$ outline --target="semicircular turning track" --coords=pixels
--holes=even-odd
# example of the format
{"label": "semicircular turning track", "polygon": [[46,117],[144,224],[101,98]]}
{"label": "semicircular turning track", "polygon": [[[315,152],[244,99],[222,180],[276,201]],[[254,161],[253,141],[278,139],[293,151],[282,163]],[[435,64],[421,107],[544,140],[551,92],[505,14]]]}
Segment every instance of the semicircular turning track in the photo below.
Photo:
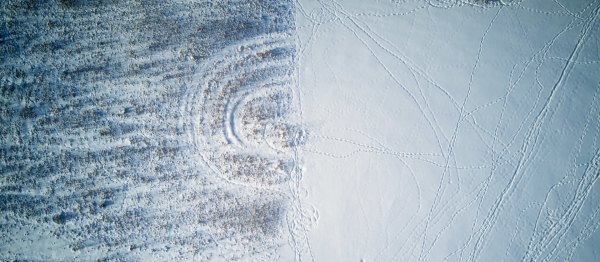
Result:
{"label": "semicircular turning track", "polygon": [[[287,182],[295,165],[293,147],[302,141],[305,131],[297,125],[291,122],[292,105],[292,94],[293,56],[294,48],[291,36],[286,34],[267,34],[225,48],[200,66],[194,78],[194,84],[186,95],[185,103],[182,107],[184,118],[183,128],[202,158],[218,176],[233,182],[266,188],[281,186]],[[278,126],[278,132],[273,132],[273,126]]]}

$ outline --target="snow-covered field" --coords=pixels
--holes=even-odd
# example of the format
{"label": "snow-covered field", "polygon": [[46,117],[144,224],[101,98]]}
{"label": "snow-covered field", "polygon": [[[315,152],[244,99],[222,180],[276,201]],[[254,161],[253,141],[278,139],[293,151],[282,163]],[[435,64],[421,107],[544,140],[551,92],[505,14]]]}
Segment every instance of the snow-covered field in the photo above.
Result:
{"label": "snow-covered field", "polygon": [[377,1],[341,1],[300,1],[296,14],[299,43],[299,82],[303,120],[310,129],[309,143],[301,149],[305,157],[304,185],[319,214],[317,226],[308,235],[314,261],[493,261],[595,261],[599,259],[600,191],[596,184],[600,170],[600,97],[600,2],[596,1]]}
{"label": "snow-covered field", "polygon": [[[292,2],[268,1],[213,2],[209,1],[94,1],[61,0],[57,1],[1,1],[1,41],[0,172],[0,261],[91,261],[99,259],[134,261],[276,260],[293,235],[300,239],[305,226],[301,213],[296,147],[305,141],[305,131],[297,120],[298,109],[292,95],[295,52],[294,7]],[[287,252],[292,253],[303,244],[294,244]]]}
{"label": "snow-covered field", "polygon": [[600,259],[600,191],[596,183],[600,173],[600,0],[385,0],[377,1],[253,0],[235,1],[5,0],[0,3],[0,261],[552,261],[595,261]]}

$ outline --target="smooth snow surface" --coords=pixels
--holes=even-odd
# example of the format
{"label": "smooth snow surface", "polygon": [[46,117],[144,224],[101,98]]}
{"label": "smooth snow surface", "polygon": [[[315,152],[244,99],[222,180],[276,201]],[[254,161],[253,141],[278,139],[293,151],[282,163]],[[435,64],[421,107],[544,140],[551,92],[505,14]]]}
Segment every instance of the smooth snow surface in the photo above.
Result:
{"label": "smooth snow surface", "polygon": [[311,129],[308,144],[301,149],[305,156],[304,185],[308,188],[309,200],[319,212],[319,221],[309,235],[313,261],[496,261],[595,261],[599,259],[600,191],[596,184],[600,168],[600,29],[600,1],[407,1],[298,1],[296,6],[299,62],[299,84],[303,120]]}

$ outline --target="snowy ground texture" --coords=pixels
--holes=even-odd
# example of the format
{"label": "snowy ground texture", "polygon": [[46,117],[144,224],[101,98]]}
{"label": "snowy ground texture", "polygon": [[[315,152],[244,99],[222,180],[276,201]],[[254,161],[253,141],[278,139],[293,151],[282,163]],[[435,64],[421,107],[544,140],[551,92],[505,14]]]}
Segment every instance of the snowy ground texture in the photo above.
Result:
{"label": "snowy ground texture", "polygon": [[0,0],[0,261],[538,261],[600,261],[600,191],[596,183],[600,175],[600,0],[383,0],[379,1],[257,0],[231,1],[173,0]]}
{"label": "snowy ground texture", "polygon": [[2,17],[0,28],[1,40],[0,173],[0,260],[64,261],[101,259],[135,261],[168,260],[277,260],[285,246],[289,254],[301,253],[304,229],[310,221],[301,217],[296,147],[304,142],[305,130],[295,122],[297,112],[293,96],[295,44],[293,3],[284,1],[250,1],[228,2],[197,1],[109,1],[60,0],[56,1],[2,1],[0,5]]}
{"label": "snowy ground texture", "polygon": [[513,1],[417,0],[369,2],[371,1],[300,1],[296,10],[299,41],[299,86],[303,119],[311,129],[307,145],[301,150],[305,156],[305,184],[319,213],[318,225],[309,234],[312,257],[317,261],[503,261],[598,261],[600,257],[600,188],[597,184],[600,170],[600,1],[534,0]]}

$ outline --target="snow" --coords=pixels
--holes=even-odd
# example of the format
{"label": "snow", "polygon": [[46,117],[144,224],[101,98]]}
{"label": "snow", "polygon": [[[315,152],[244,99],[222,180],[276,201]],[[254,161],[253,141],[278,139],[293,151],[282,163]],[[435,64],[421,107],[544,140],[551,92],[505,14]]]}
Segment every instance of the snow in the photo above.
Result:
{"label": "snow", "polygon": [[303,143],[304,129],[295,121],[290,88],[294,69],[293,6],[291,2],[267,1],[250,1],[234,3],[213,3],[209,1],[62,1],[4,1],[0,3],[2,39],[0,151],[0,260],[66,261],[91,260],[145,261],[236,260],[273,261],[281,257],[278,251],[301,225],[292,184],[297,181],[297,163],[293,147]]}
{"label": "snow", "polygon": [[487,2],[431,1],[366,2],[362,1],[298,1],[297,17],[302,115],[307,125],[315,127],[303,152],[306,166],[303,183],[320,216],[317,225],[309,234],[312,252],[305,257],[319,261],[530,261],[592,261],[597,259],[593,237],[598,224],[598,191],[596,187],[599,127],[598,24],[599,3],[595,1],[491,1]]}
{"label": "snow", "polygon": [[181,0],[171,1],[8,1],[0,2],[0,196],[0,260],[65,261],[471,261],[594,261],[599,259],[600,193],[596,185],[600,174],[600,0],[390,0],[368,1],[272,0],[230,1]]}

